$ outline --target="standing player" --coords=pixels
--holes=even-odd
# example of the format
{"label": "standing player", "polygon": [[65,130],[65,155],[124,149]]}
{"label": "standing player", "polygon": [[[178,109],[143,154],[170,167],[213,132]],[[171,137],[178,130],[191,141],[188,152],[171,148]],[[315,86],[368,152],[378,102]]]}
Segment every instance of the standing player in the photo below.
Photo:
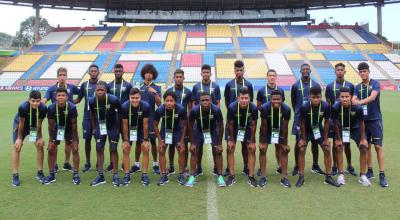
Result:
{"label": "standing player", "polygon": [[91,115],[89,104],[89,99],[94,97],[96,85],[98,81],[99,71],[99,67],[94,64],[89,67],[89,73],[90,79],[87,81],[81,84],[80,91],[77,99],[74,100],[74,104],[80,103],[83,97],[85,99],[84,112],[83,120],[82,124],[83,132],[83,137],[85,140],[85,150],[86,162],[82,171],[85,172],[89,171],[91,168],[90,156],[91,154],[91,143],[93,132],[91,121]]}
{"label": "standing player", "polygon": [[248,166],[249,170],[248,175],[248,184],[253,187],[257,187],[258,184],[254,176],[255,156],[256,147],[255,142],[255,136],[257,124],[258,114],[258,110],[255,104],[250,102],[250,98],[249,89],[246,87],[242,87],[239,91],[238,101],[235,101],[230,104],[227,110],[227,124],[228,128],[225,130],[229,133],[226,136],[227,143],[229,175],[225,185],[230,186],[235,183],[234,168],[235,162],[235,158],[234,153],[237,142],[241,142],[242,146],[244,146],[248,152],[246,155],[248,155]]}
{"label": "standing player", "polygon": [[[153,120],[156,107],[161,105],[161,87],[152,82],[158,78],[158,72],[155,67],[151,64],[145,64],[141,70],[141,76],[144,81],[140,88],[141,93],[141,99],[149,104],[151,108],[151,112],[149,120],[149,137],[151,145],[151,150],[153,158],[153,172],[156,174],[160,174],[160,169],[159,164],[157,160],[158,152],[157,153],[156,137],[154,131]],[[139,161],[141,152],[140,148],[136,147],[135,152],[135,163],[132,167],[130,171],[131,173],[140,172],[140,165]]]}
{"label": "standing player", "polygon": [[368,145],[368,170],[366,175],[370,179],[374,177],[372,167],[371,148],[371,144],[374,144],[377,155],[379,168],[380,170],[379,176],[380,180],[380,185],[383,187],[388,187],[389,185],[384,172],[384,162],[383,139],[383,129],[382,116],[380,108],[380,85],[378,81],[374,80],[369,77],[370,72],[368,63],[363,62],[358,65],[358,69],[360,77],[362,82],[356,86],[355,90],[355,94],[353,97],[353,103],[357,105],[361,105],[363,110],[365,124],[365,128],[367,137]]}
{"label": "standing player", "polygon": [[210,144],[214,153],[217,171],[217,184],[221,187],[226,187],[225,181],[222,175],[223,160],[222,155],[223,150],[222,145],[223,133],[224,129],[222,112],[217,105],[212,104],[211,95],[207,92],[202,92],[200,95],[200,104],[195,106],[190,113],[189,122],[189,128],[191,147],[190,145],[191,159],[191,175],[185,185],[190,187],[194,186],[196,178],[198,163],[197,164],[198,156],[197,151],[203,147],[203,144]]}
{"label": "standing player", "polygon": [[267,160],[266,156],[267,150],[269,144],[275,144],[275,147],[278,146],[279,160],[281,166],[280,170],[281,175],[281,179],[280,183],[285,187],[289,188],[291,185],[287,177],[288,154],[290,150],[288,143],[288,126],[291,115],[290,107],[283,103],[283,96],[281,91],[277,90],[272,90],[269,96],[270,100],[269,102],[262,105],[260,109],[260,113],[262,120],[260,130],[260,143],[259,147],[260,153],[260,157],[261,177],[259,181],[259,185],[262,189],[267,184],[266,173],[266,164]]}
{"label": "standing player", "polygon": [[[169,182],[168,177],[166,166],[166,155],[165,157],[166,148],[177,148],[179,155],[179,174],[177,180],[180,185],[185,185],[185,179],[183,174],[184,170],[185,156],[185,137],[187,126],[187,115],[185,109],[182,105],[176,103],[177,98],[175,93],[171,91],[167,91],[163,97],[165,104],[161,105],[155,112],[154,123],[155,133],[158,140],[158,148],[159,154],[160,164],[162,175],[157,185],[163,185]],[[160,120],[162,123],[160,131],[158,127]]]}
{"label": "standing player", "polygon": [[310,90],[310,101],[303,104],[300,109],[300,132],[296,140],[298,144],[299,156],[298,160],[299,172],[299,177],[295,187],[301,187],[304,183],[304,172],[306,148],[309,141],[313,141],[320,145],[323,150],[324,155],[325,171],[325,183],[337,187],[341,186],[331,177],[332,162],[329,139],[328,140],[329,132],[329,128],[330,106],[326,102],[322,101],[321,88],[319,87],[312,87]]}
{"label": "standing player", "polygon": [[[187,117],[190,112],[192,107],[191,100],[191,90],[184,86],[183,83],[185,79],[184,72],[182,69],[177,69],[174,73],[174,85],[166,91],[172,91],[176,93],[177,97],[177,103],[183,106],[187,113]],[[169,164],[170,166],[168,172],[169,174],[173,174],[175,173],[174,168],[174,160],[175,148],[170,147],[172,148],[169,148]],[[188,144],[189,140],[188,129],[185,135],[185,168],[185,174],[187,169],[188,155]]]}
{"label": "standing player", "polygon": [[118,187],[120,183],[118,175],[118,161],[117,150],[119,134],[119,124],[115,123],[117,118],[118,110],[120,110],[120,104],[117,97],[107,93],[107,84],[103,81],[99,81],[96,86],[96,93],[94,97],[89,100],[89,105],[91,113],[91,119],[92,125],[94,132],[94,137],[96,141],[97,163],[97,168],[98,176],[91,182],[90,186],[95,186],[106,183],[104,176],[103,170],[104,158],[104,148],[108,137],[109,144],[111,153],[111,158],[113,165],[113,185]]}
{"label": "standing player", "polygon": [[[282,88],[278,87],[276,83],[277,77],[277,73],[275,70],[271,69],[267,71],[267,85],[259,89],[257,93],[257,106],[261,111],[261,106],[266,103],[270,101],[270,98],[272,91],[277,90],[281,92],[281,101],[284,102],[285,100],[284,90]],[[275,144],[275,155],[278,167],[277,168],[277,173],[281,173],[280,156],[281,153],[279,151],[281,148],[279,144]],[[261,169],[259,169],[257,173],[258,176],[261,176]],[[261,157],[260,159],[260,168],[261,166]]]}
{"label": "standing player", "polygon": [[[122,184],[126,187],[131,181],[129,167],[130,169],[130,153],[133,142],[135,142],[135,147],[139,149],[143,153],[142,164],[142,174],[141,181],[144,186],[148,186],[150,184],[150,180],[148,176],[149,150],[149,143],[148,145],[149,137],[149,120],[151,109],[150,105],[146,101],[141,100],[141,96],[139,88],[132,88],[130,91],[129,100],[122,104],[121,109],[121,114],[123,129],[123,137],[124,141],[122,146],[123,148],[123,160],[124,176]],[[138,163],[137,166],[141,166]]]}
{"label": "standing player", "polygon": [[43,150],[44,144],[42,133],[42,124],[43,120],[46,116],[47,110],[46,106],[41,102],[41,93],[38,91],[31,91],[29,95],[29,99],[21,104],[18,109],[18,113],[14,116],[13,133],[13,138],[14,146],[12,152],[12,167],[13,171],[12,186],[20,186],[19,172],[19,168],[20,154],[25,137],[29,135],[29,142],[34,143],[37,151],[36,157],[38,169],[36,177],[41,183],[44,179],[43,168],[43,162],[44,154]]}
{"label": "standing player", "polygon": [[[123,70],[123,65],[117,63],[114,67],[114,73],[115,79],[111,82],[108,85],[107,92],[117,97],[122,105],[124,103],[129,99],[129,94],[130,90],[132,87],[132,85],[123,79],[124,69]],[[122,125],[120,117],[115,122],[120,124],[120,132],[122,135]],[[113,166],[111,160],[109,165],[106,170],[109,172],[111,171]],[[110,153],[110,159],[111,157],[111,151]],[[117,152],[117,156],[118,158],[118,154]]]}
{"label": "standing player", "polygon": [[[192,93],[191,92],[192,107],[199,104],[200,102],[200,95],[202,92],[206,92],[210,95],[212,103],[218,107],[220,107],[220,102],[221,98],[220,87],[216,83],[211,81],[212,72],[211,74],[211,68],[208,64],[204,64],[201,68],[201,73],[202,81],[197,83],[193,86]],[[198,152],[198,158],[197,156],[198,162],[197,167],[197,171],[196,175],[202,175],[203,171],[202,170],[201,162],[202,162],[203,149],[199,148],[197,152]],[[215,151],[213,151],[214,165],[213,174],[215,175],[217,174],[216,169],[215,155]]]}
{"label": "standing player", "polygon": [[[62,87],[67,89],[68,95],[68,100],[69,102],[73,102],[73,96],[79,94],[79,90],[75,85],[67,83],[67,69],[63,67],[59,67],[57,71],[57,76],[58,82],[47,90],[42,100],[42,103],[46,104],[50,99],[52,103],[56,103],[56,92],[58,88]],[[67,170],[72,171],[72,167],[70,163],[71,147],[68,142],[65,142],[65,161],[63,166],[63,170]],[[57,159],[57,150],[55,153],[55,172],[59,171],[58,170]]]}
{"label": "standing player", "polygon": [[[300,134],[300,109],[303,103],[309,103],[310,95],[310,91],[311,87],[316,87],[321,88],[319,84],[310,78],[311,70],[310,65],[305,63],[301,65],[301,79],[292,85],[291,90],[291,103],[294,110],[294,118],[292,130],[292,134],[295,135],[298,141]],[[318,159],[319,153],[318,144],[315,140],[311,140],[311,147],[313,159],[312,172],[321,175],[325,174],[320,168],[318,164]],[[299,152],[298,143],[296,142],[294,151],[295,157],[295,167],[293,168],[292,175],[294,176],[298,174],[299,165],[298,164]]]}
{"label": "standing player", "polygon": [[79,157],[78,144],[79,136],[78,138],[77,119],[78,113],[75,105],[70,101],[68,101],[68,93],[66,88],[61,87],[56,90],[56,102],[49,106],[47,115],[48,119],[49,139],[48,154],[48,158],[49,176],[44,179],[43,184],[49,184],[56,181],[55,173],[54,166],[55,168],[56,156],[57,148],[61,141],[65,141],[67,145],[72,146],[73,160],[73,175],[72,180],[75,185],[78,185],[82,182],[78,174],[79,168]]}
{"label": "standing player", "polygon": [[[351,97],[354,93],[354,85],[344,79],[345,72],[345,66],[343,63],[339,63],[335,65],[336,80],[331,83],[327,85],[325,94],[326,100],[331,107],[336,103],[340,102],[339,96],[341,92],[339,92],[342,87],[346,87],[349,88]],[[344,150],[346,157],[348,165],[346,171],[353,176],[358,176],[355,172],[354,168],[351,163],[351,154],[350,143],[344,143]],[[337,151],[336,147],[333,141],[333,160],[332,175],[336,175],[338,170],[337,163],[337,157],[336,155]],[[333,121],[331,119],[330,124],[330,137],[334,139]]]}
{"label": "standing player", "polygon": [[[239,60],[234,62],[234,70],[235,78],[231,80],[226,84],[224,92],[225,104],[226,108],[228,109],[231,103],[235,102],[239,96],[239,92],[241,88],[247,88],[249,96],[250,102],[253,102],[253,87],[251,83],[244,78],[244,74],[245,70],[243,61]],[[243,167],[243,172],[247,177],[249,173],[248,162],[248,158],[247,151],[248,153],[247,145],[242,141],[242,154],[244,169]],[[228,135],[229,133],[228,129],[228,125],[226,125],[225,130],[225,138],[228,139]],[[230,174],[228,166],[224,174],[225,176]],[[229,151],[227,151],[227,164],[229,164]]]}
{"label": "standing player", "polygon": [[335,145],[337,149],[337,162],[339,174],[337,181],[339,185],[345,185],[345,179],[343,173],[343,145],[350,143],[350,139],[353,139],[356,143],[359,149],[360,153],[360,177],[359,182],[365,186],[370,186],[371,184],[369,180],[366,176],[367,166],[368,148],[368,144],[366,139],[365,130],[365,125],[363,119],[363,111],[360,105],[352,105],[351,100],[351,91],[349,87],[342,87],[340,90],[340,101],[335,103],[332,107],[331,118],[332,119],[335,133]]}

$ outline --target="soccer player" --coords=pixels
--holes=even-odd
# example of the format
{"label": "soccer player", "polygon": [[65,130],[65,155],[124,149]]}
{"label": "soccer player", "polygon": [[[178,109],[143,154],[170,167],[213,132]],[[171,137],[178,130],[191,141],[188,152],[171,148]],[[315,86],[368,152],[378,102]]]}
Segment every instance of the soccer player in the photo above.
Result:
{"label": "soccer player", "polygon": [[364,119],[367,138],[368,144],[368,170],[366,176],[370,179],[374,177],[372,166],[371,149],[371,144],[374,144],[377,155],[379,168],[380,170],[379,176],[380,180],[380,185],[383,187],[388,187],[389,185],[384,172],[384,162],[383,139],[383,129],[382,116],[380,108],[380,86],[379,82],[375,80],[370,78],[369,73],[370,75],[369,64],[363,62],[358,65],[358,69],[360,77],[362,82],[356,86],[355,91],[353,98],[353,103],[357,105],[361,105],[363,110]]}
{"label": "soccer player", "polygon": [[89,68],[89,73],[90,79],[87,81],[81,84],[80,91],[77,99],[74,100],[74,104],[77,104],[81,102],[82,98],[85,98],[84,113],[82,124],[83,132],[83,137],[85,140],[85,150],[86,162],[82,171],[85,172],[91,170],[91,164],[90,160],[91,150],[91,142],[93,133],[93,129],[91,121],[91,113],[89,105],[89,99],[95,96],[96,83],[100,80],[98,79],[99,73],[99,67],[93,63]]}
{"label": "soccer player", "polygon": [[13,133],[13,140],[14,146],[12,150],[12,167],[13,171],[12,186],[20,186],[19,171],[19,166],[20,154],[25,137],[29,135],[29,142],[34,143],[36,148],[37,152],[36,156],[38,169],[36,177],[41,183],[44,179],[43,168],[43,162],[44,154],[43,150],[44,144],[42,133],[42,124],[43,120],[46,116],[47,112],[47,108],[41,101],[41,93],[38,91],[31,91],[29,95],[29,99],[21,104],[18,108],[18,113],[14,116]]}
{"label": "soccer player", "polygon": [[[267,71],[267,85],[259,89],[257,93],[257,106],[259,110],[261,110],[261,106],[266,103],[270,101],[270,98],[272,91],[277,90],[281,92],[281,101],[284,102],[285,100],[284,90],[278,86],[277,86],[276,82],[277,78],[277,72],[273,69],[271,69]],[[281,173],[280,156],[281,153],[278,151],[282,148],[278,145],[280,144],[275,144],[275,155],[277,163],[277,173]],[[261,169],[259,169],[257,173],[257,176],[261,176]],[[260,159],[260,168],[261,166],[261,157]]]}
{"label": "soccer player", "polygon": [[[155,67],[151,64],[145,64],[141,70],[141,76],[144,81],[140,88],[141,93],[141,99],[149,104],[151,108],[151,113],[149,119],[149,137],[151,145],[151,151],[153,159],[153,173],[160,174],[160,169],[159,164],[157,160],[158,152],[157,153],[156,137],[154,131],[153,120],[156,107],[161,105],[161,87],[152,82],[158,78],[158,72]],[[141,151],[138,147],[135,150],[135,164],[131,168],[130,172],[133,173],[141,171],[139,162]]]}
{"label": "soccer player", "polygon": [[[291,103],[294,110],[294,118],[292,130],[292,134],[295,135],[297,140],[299,140],[300,134],[300,109],[303,104],[309,102],[310,96],[310,91],[311,87],[317,87],[322,88],[318,83],[311,79],[310,75],[311,73],[310,65],[305,63],[301,65],[300,73],[302,78],[292,85],[291,90]],[[318,144],[315,140],[311,140],[311,148],[312,152],[313,160],[312,172],[321,175],[325,174],[320,168],[318,164],[318,159],[319,153]],[[299,167],[298,163],[299,153],[298,143],[296,142],[294,151],[295,157],[295,166],[292,172],[292,176],[297,176]]]}
{"label": "soccer player", "polygon": [[[177,98],[175,92],[171,91],[166,91],[163,96],[164,102],[155,112],[154,123],[155,133],[158,140],[158,146],[159,156],[161,171],[162,175],[157,185],[163,185],[169,182],[167,170],[166,165],[166,158],[165,153],[167,148],[176,147],[178,151],[179,155],[179,174],[177,180],[180,185],[185,185],[185,179],[183,175],[184,170],[185,154],[185,137],[187,126],[187,114],[184,107],[181,105],[176,103]],[[161,129],[158,128],[159,122],[161,122]]]}
{"label": "soccer player", "polygon": [[79,168],[79,161],[78,140],[77,117],[78,115],[76,107],[71,101],[68,101],[68,93],[66,88],[61,87],[56,90],[56,102],[52,104],[48,107],[48,111],[47,115],[48,119],[49,141],[48,150],[48,159],[49,175],[43,180],[43,184],[49,184],[56,181],[55,172],[55,168],[56,156],[57,148],[61,141],[65,141],[67,145],[71,146],[72,150],[73,158],[73,175],[72,180],[75,185],[78,185],[82,182],[78,174]]}
{"label": "soccer player", "polygon": [[225,181],[222,175],[223,160],[222,155],[223,150],[222,145],[223,133],[224,129],[222,112],[218,106],[212,103],[210,92],[202,92],[200,95],[200,104],[195,106],[190,113],[189,122],[190,143],[191,161],[190,159],[191,167],[191,174],[185,185],[190,187],[194,186],[196,178],[198,163],[197,151],[204,146],[202,144],[210,144],[214,153],[215,157],[217,172],[217,184],[221,187],[226,187]]}
{"label": "soccer player", "polygon": [[[142,172],[141,181],[144,186],[148,186],[150,184],[150,180],[148,174],[149,152],[149,119],[151,112],[151,108],[149,104],[141,99],[140,89],[136,88],[132,88],[130,91],[129,100],[122,104],[121,109],[121,113],[123,129],[123,137],[124,141],[122,146],[123,148],[123,163],[124,177],[121,185],[127,186],[131,182],[130,173],[130,153],[133,142],[135,142],[135,147],[139,149],[143,153],[142,164]],[[139,168],[139,162],[137,165]]]}
{"label": "soccer player", "polygon": [[[193,86],[192,93],[191,92],[192,107],[199,104],[200,102],[200,95],[202,92],[206,92],[210,95],[212,103],[218,107],[220,107],[220,102],[221,98],[220,87],[216,83],[211,81],[211,75],[212,77],[211,68],[208,64],[204,64],[201,68],[201,73],[202,81],[197,83]],[[195,175],[201,175],[203,174],[201,162],[202,162],[203,151],[202,147],[197,150],[198,155],[197,160],[198,161],[197,168],[197,174]],[[216,175],[217,173],[215,158],[215,151],[213,151],[214,165],[213,174]]]}
{"label": "soccer player", "polygon": [[[326,100],[330,106],[333,106],[335,103],[340,102],[339,96],[341,92],[339,92],[342,87],[346,87],[350,89],[351,97],[354,93],[354,85],[344,79],[345,73],[346,73],[345,69],[345,65],[342,63],[337,63],[335,66],[335,70],[336,78],[333,82],[327,85],[325,94]],[[351,163],[351,154],[350,143],[344,143],[344,150],[346,157],[348,166],[347,167],[346,172],[354,176],[358,176],[357,175]],[[337,150],[333,141],[333,159],[332,176],[336,175],[338,171],[337,164],[337,155],[336,157]],[[330,124],[330,137],[334,139],[333,121],[331,119]]]}
{"label": "soccer player", "polygon": [[281,179],[280,183],[286,188],[290,188],[291,184],[287,177],[288,156],[290,149],[288,142],[288,126],[291,115],[290,107],[283,103],[283,96],[281,91],[277,90],[272,90],[269,96],[270,101],[262,105],[260,109],[260,113],[262,120],[260,130],[260,142],[259,146],[260,156],[261,177],[259,181],[259,185],[261,188],[265,187],[267,183],[266,174],[266,162],[267,160],[266,155],[269,144],[274,144],[280,148],[276,151],[281,155],[277,156],[279,157]]}
{"label": "soccer player", "polygon": [[230,104],[227,111],[227,124],[228,128],[225,130],[229,133],[225,136],[227,142],[228,160],[229,174],[226,183],[227,186],[231,186],[235,183],[234,168],[235,162],[235,158],[234,153],[237,142],[241,142],[242,146],[244,146],[248,152],[246,155],[248,155],[248,170],[249,168],[248,177],[248,184],[252,187],[257,187],[258,184],[254,176],[255,156],[256,147],[255,142],[255,135],[257,124],[258,114],[258,110],[255,104],[250,101],[250,90],[246,87],[242,87],[239,91],[238,101],[235,101]]}
{"label": "soccer player", "polygon": [[[245,70],[243,61],[239,60],[234,62],[234,70],[235,78],[231,80],[226,84],[224,92],[225,104],[226,108],[228,109],[231,103],[235,102],[239,96],[239,92],[241,88],[247,88],[249,96],[250,102],[253,102],[253,87],[251,83],[244,78],[244,74]],[[247,153],[248,151],[246,142],[242,142],[242,147],[241,151],[242,151],[243,164],[244,168],[243,167],[243,172],[247,177],[249,173],[248,162],[248,155]],[[225,130],[225,139],[228,139],[228,135],[229,133],[228,129],[228,125],[226,125]],[[224,176],[230,175],[229,167],[227,167],[225,171]],[[229,151],[227,151],[227,163],[229,166]]]}
{"label": "soccer player", "polygon": [[[167,90],[168,91],[172,91],[176,93],[177,97],[177,103],[183,106],[187,113],[187,117],[190,112],[192,107],[191,98],[191,90],[183,85],[184,79],[185,81],[184,71],[181,69],[176,69],[174,73],[174,85]],[[175,148],[170,147],[172,148],[169,148],[169,165],[168,175],[173,174],[175,173],[174,164],[174,160]],[[188,156],[188,150],[189,136],[188,129],[185,135],[185,169],[184,173],[188,174],[186,170],[187,170]]]}
{"label": "soccer player", "polygon": [[[69,102],[73,102],[73,96],[79,94],[79,90],[75,85],[67,83],[67,69],[63,67],[61,67],[57,69],[57,76],[58,82],[54,85],[49,87],[49,88],[46,92],[42,100],[42,103],[46,104],[50,99],[52,103],[56,103],[56,92],[58,88],[62,87],[67,89],[68,95],[68,100]],[[67,170],[72,171],[73,169],[69,161],[70,161],[71,149],[71,145],[68,144],[68,142],[65,142],[65,161],[63,166],[63,170]],[[57,150],[55,153],[55,172],[59,171],[58,170],[57,159]]]}
{"label": "soccer player", "polygon": [[106,183],[104,176],[103,170],[104,158],[104,148],[108,137],[109,144],[111,153],[111,158],[113,166],[113,186],[119,186],[120,182],[118,175],[118,161],[117,150],[119,134],[119,124],[115,122],[119,111],[121,106],[118,98],[110,94],[107,94],[107,84],[103,81],[99,81],[96,86],[95,96],[89,100],[89,105],[91,113],[91,119],[92,125],[94,132],[94,137],[96,141],[97,163],[97,168],[98,176],[92,181],[90,185],[95,186]]}
{"label": "soccer player", "polygon": [[[108,84],[107,91],[108,93],[113,95],[117,97],[122,105],[124,103],[129,99],[129,93],[132,86],[131,84],[123,79],[124,70],[122,64],[116,64],[114,67],[114,73],[115,79],[111,82]],[[119,118],[115,121],[120,124],[120,131],[122,135],[122,126],[121,119],[118,117]],[[111,171],[113,166],[111,161],[110,160],[110,165],[105,169],[109,172]],[[111,157],[111,151],[110,153],[110,159]],[[117,156],[118,158],[118,153]]]}
{"label": "soccer player", "polygon": [[321,88],[319,87],[312,87],[310,90],[310,101],[303,104],[300,109],[300,133],[297,137],[298,148],[299,152],[298,164],[299,168],[299,177],[295,187],[301,187],[304,183],[304,172],[306,148],[309,141],[313,141],[320,145],[322,149],[324,154],[325,172],[325,183],[334,186],[339,187],[340,185],[332,178],[331,174],[332,162],[329,139],[328,140],[329,132],[329,128],[330,106],[324,101],[322,101]]}
{"label": "soccer player", "polygon": [[365,186],[370,186],[371,184],[369,180],[366,176],[367,166],[367,160],[368,144],[366,139],[365,130],[365,125],[363,119],[363,111],[360,105],[352,105],[351,100],[351,91],[349,87],[341,87],[339,93],[339,101],[334,104],[331,109],[331,116],[335,133],[335,137],[334,139],[337,150],[337,162],[339,175],[337,180],[338,184],[343,185],[345,184],[345,178],[343,174],[343,156],[342,154],[344,145],[350,143],[350,139],[353,139],[356,143],[359,149],[360,153],[360,177],[359,182]]}

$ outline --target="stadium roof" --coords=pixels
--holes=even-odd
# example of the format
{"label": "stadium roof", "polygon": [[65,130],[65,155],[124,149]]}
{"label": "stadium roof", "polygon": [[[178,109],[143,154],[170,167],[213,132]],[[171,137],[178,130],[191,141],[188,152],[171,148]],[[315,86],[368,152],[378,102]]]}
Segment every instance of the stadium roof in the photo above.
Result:
{"label": "stadium roof", "polygon": [[304,8],[311,10],[314,9],[335,8],[364,6],[380,4],[400,3],[400,0],[377,0],[373,1],[367,0],[309,0],[302,1],[296,0],[26,0],[18,1],[0,0],[0,4],[6,4],[26,6],[39,6],[45,8],[67,9],[82,10],[105,11],[110,9],[119,10],[127,9],[134,10],[157,10],[174,11],[178,10],[191,11],[213,11],[236,10],[252,10],[275,9],[281,9]]}

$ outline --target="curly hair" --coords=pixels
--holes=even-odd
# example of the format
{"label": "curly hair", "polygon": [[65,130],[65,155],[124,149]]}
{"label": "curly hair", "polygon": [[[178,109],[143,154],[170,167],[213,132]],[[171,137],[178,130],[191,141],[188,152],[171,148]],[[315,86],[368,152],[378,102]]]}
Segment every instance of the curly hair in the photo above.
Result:
{"label": "curly hair", "polygon": [[158,76],[158,72],[156,68],[155,68],[153,64],[145,64],[141,70],[141,76],[143,80],[145,78],[145,74],[150,72],[153,76],[153,80],[156,80]]}

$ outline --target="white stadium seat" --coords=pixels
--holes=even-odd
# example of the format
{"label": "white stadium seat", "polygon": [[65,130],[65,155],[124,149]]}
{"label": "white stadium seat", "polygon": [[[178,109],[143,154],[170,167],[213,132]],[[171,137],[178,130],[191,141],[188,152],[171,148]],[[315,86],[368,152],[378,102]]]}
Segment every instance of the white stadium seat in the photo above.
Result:
{"label": "white stadium seat", "polygon": [[388,59],[394,63],[400,63],[400,55],[398,54],[384,54]]}
{"label": "white stadium seat", "polygon": [[339,34],[338,31],[334,29],[327,29],[327,30],[335,39],[338,43],[348,43],[344,37],[343,38],[341,34],[340,36],[340,32]]}
{"label": "white stadium seat", "polygon": [[[182,67],[182,69],[185,73],[185,81],[188,82],[200,82],[202,78],[201,77],[201,67]],[[211,67],[212,77],[211,75],[211,80],[214,81],[215,81],[215,68],[213,67]]]}
{"label": "white stadium seat", "polygon": [[11,86],[25,73],[23,72],[3,72],[0,76],[0,86]]}
{"label": "white stadium seat", "polygon": [[274,28],[241,28],[242,36],[245,37],[278,37],[273,29]]}
{"label": "white stadium seat", "polygon": [[151,35],[150,41],[166,41],[166,40],[168,33],[169,32],[153,32],[152,37]]}
{"label": "white stadium seat", "polygon": [[76,32],[72,31],[67,31],[65,32],[52,32],[45,36],[42,40],[37,43],[37,45],[46,45],[59,44],[63,44]]}
{"label": "white stadium seat", "polygon": [[393,78],[397,80],[398,79],[400,79],[400,69],[391,62],[389,61],[374,61]]}
{"label": "white stadium seat", "polygon": [[232,39],[230,38],[207,38],[206,41],[207,39],[207,43],[232,43]]}
{"label": "white stadium seat", "polygon": [[109,32],[107,31],[86,31],[82,34],[85,36],[104,36]]}
{"label": "white stadium seat", "polygon": [[340,29],[341,32],[353,43],[367,43],[364,39],[359,36],[354,30],[350,29]]}
{"label": "white stadium seat", "polygon": [[54,62],[42,75],[40,78],[43,79],[56,79],[57,77],[57,69],[60,67],[64,67],[68,69],[68,78],[73,79],[81,79],[87,71],[92,62]]}
{"label": "white stadium seat", "polygon": [[313,45],[339,45],[339,43],[333,38],[309,38],[309,39]]}
{"label": "white stadium seat", "polygon": [[294,74],[293,73],[289,65],[286,60],[285,56],[283,54],[279,53],[265,53],[264,56],[268,65],[269,69],[273,69],[276,70],[278,75],[286,75],[290,76]]}
{"label": "white stadium seat", "polygon": [[122,61],[170,61],[172,58],[172,54],[170,53],[166,54],[122,54],[119,60]]}
{"label": "white stadium seat", "polygon": [[206,40],[204,39],[206,38],[187,38],[186,41],[186,45],[193,46],[201,46],[205,45]]}

